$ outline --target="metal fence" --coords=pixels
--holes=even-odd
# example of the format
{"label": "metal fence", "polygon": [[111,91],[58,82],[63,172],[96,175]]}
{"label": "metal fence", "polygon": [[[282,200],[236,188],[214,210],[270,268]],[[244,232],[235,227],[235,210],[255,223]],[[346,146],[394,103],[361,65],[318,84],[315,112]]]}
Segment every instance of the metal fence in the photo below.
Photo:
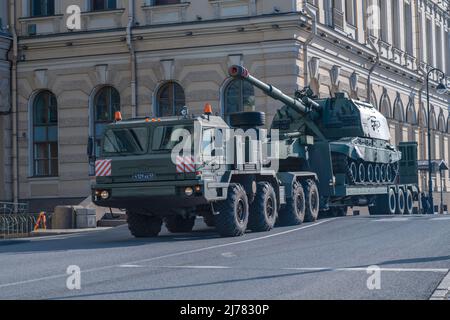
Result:
{"label": "metal fence", "polygon": [[0,214],[26,214],[28,211],[28,204],[26,203],[14,203],[4,202],[0,202]]}
{"label": "metal fence", "polygon": [[11,238],[24,237],[29,236],[34,229],[39,217],[39,214],[32,214],[28,213],[28,205],[23,203],[10,203],[0,202],[0,238]]}
{"label": "metal fence", "polygon": [[29,236],[34,229],[38,219],[39,215],[35,214],[0,214],[0,238],[6,238],[25,237]]}

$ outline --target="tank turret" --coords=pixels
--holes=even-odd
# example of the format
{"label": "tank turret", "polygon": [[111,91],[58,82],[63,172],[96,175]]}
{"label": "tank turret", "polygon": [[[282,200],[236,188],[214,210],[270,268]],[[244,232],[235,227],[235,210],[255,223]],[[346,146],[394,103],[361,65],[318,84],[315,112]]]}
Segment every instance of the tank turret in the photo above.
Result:
{"label": "tank turret", "polygon": [[294,97],[288,96],[279,89],[252,76],[247,69],[241,66],[232,66],[229,70],[230,76],[246,81],[263,91],[267,95],[285,104],[275,113],[271,128],[279,130],[281,140],[279,153],[282,159],[290,163],[293,158],[307,158],[308,146],[319,142],[328,144],[331,155],[331,165],[334,175],[338,174],[345,175],[347,184],[385,184],[395,182],[398,176],[398,163],[401,158],[401,154],[390,142],[389,126],[385,117],[375,108],[370,104],[348,98],[344,93],[337,93],[334,98],[318,99],[308,87],[296,92]]}

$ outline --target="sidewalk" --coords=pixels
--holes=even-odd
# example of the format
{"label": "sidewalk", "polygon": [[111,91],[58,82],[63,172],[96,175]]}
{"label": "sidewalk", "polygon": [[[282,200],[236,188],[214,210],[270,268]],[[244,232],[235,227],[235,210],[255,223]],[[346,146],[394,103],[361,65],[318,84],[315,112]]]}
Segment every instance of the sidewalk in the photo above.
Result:
{"label": "sidewalk", "polygon": [[35,231],[31,232],[30,236],[32,237],[45,236],[62,235],[69,234],[90,233],[88,232],[102,231],[112,229],[111,227],[96,227],[98,228],[82,229],[48,229],[46,230],[42,229]]}

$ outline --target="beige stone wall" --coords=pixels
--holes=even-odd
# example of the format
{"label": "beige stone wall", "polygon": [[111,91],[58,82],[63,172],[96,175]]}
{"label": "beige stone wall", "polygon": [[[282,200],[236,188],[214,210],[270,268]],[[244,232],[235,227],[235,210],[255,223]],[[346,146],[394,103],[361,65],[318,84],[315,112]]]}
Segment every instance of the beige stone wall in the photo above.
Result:
{"label": "beige stone wall", "polygon": [[[142,8],[140,1],[136,1],[136,27],[133,31],[133,43],[136,50],[137,72],[137,110],[132,109],[130,55],[126,41],[126,27],[128,20],[128,1],[118,1],[119,10],[97,13],[87,13],[86,1],[57,1],[56,17],[30,18],[24,1],[17,1],[19,42],[20,60],[18,68],[18,98],[20,199],[80,198],[89,196],[90,181],[86,145],[90,130],[90,109],[94,95],[101,86],[110,85],[119,90],[124,117],[130,117],[135,111],[138,116],[154,116],[156,91],[166,81],[176,81],[184,88],[187,104],[193,113],[200,113],[206,101],[212,104],[216,112],[223,113],[222,93],[227,83],[227,68],[234,63],[242,63],[256,76],[275,85],[290,94],[305,84],[305,77],[321,97],[329,96],[330,92],[345,91],[353,98],[372,101],[389,119],[393,145],[406,140],[419,141],[419,159],[426,159],[427,137],[425,125],[423,75],[415,71],[421,62],[423,48],[414,41],[414,58],[404,55],[405,41],[401,40],[399,49],[380,42],[380,65],[373,67],[376,54],[367,44],[363,28],[355,28],[344,23],[334,30],[325,25],[327,21],[325,0],[318,0],[318,32],[304,53],[303,43],[311,34],[310,21],[302,13],[282,14],[303,8],[303,1],[234,0],[230,1],[192,1],[180,5]],[[59,178],[33,178],[31,172],[30,108],[35,94],[44,89],[55,93],[58,102],[59,150]],[[433,90],[431,100],[435,116],[444,118],[444,126],[437,126],[432,140],[435,156],[450,160],[447,129],[448,109],[448,97],[437,96]],[[68,33],[64,24],[67,17],[65,9],[70,4],[80,4],[82,11],[82,32]],[[272,116],[280,105],[256,89],[256,107]],[[36,24],[39,37],[26,37],[29,24]],[[372,87],[368,95],[367,80],[373,66]],[[363,9],[358,3],[358,25],[362,25]],[[343,1],[336,1],[337,6],[344,10]],[[426,187],[425,177],[421,181],[421,186]],[[445,189],[450,184],[447,174]],[[436,20],[441,19],[435,11]],[[339,14],[333,11],[336,20]],[[9,121],[4,118],[3,125]]]}

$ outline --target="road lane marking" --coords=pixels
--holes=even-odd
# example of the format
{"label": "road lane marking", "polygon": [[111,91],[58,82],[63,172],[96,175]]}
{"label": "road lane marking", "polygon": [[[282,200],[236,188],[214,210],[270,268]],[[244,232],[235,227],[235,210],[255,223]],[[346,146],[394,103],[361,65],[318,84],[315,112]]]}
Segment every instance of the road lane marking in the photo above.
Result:
{"label": "road lane marking", "polygon": [[[379,271],[386,272],[420,272],[441,273],[445,273],[449,272],[449,269],[439,268],[380,268]],[[283,270],[300,271],[328,271],[333,272],[344,271],[363,272],[367,272],[369,267],[347,268],[323,268],[318,267],[314,268],[283,268]]]}
{"label": "road lane marking", "polygon": [[434,291],[430,298],[430,300],[450,300],[450,271],[443,279]]}
{"label": "road lane marking", "polygon": [[377,219],[371,221],[378,222],[401,222],[410,221],[410,218],[383,218],[381,219]]}
{"label": "road lane marking", "polygon": [[123,268],[143,268],[143,266],[139,265],[123,264],[125,265],[121,265],[118,267]]}
{"label": "road lane marking", "polygon": [[232,252],[225,252],[220,255],[226,258],[234,258],[238,256]]}
{"label": "road lane marking", "polygon": [[218,269],[234,269],[234,268],[226,266],[191,266],[187,265],[189,266],[148,266],[151,268],[158,268],[177,269],[207,269],[211,270]]}
{"label": "road lane marking", "polygon": [[[202,252],[211,250],[221,248],[264,240],[288,234],[311,228],[329,222],[336,220],[338,218],[330,218],[332,219],[327,219],[308,225],[277,233],[265,236],[250,239],[222,244],[191,250],[145,259],[134,261],[129,262],[125,263],[127,265],[138,265],[141,263],[154,261],[169,258]],[[38,282],[43,281],[56,279],[61,278],[66,278],[68,274],[60,274],[51,276],[33,279],[4,284],[0,284],[0,289],[3,288],[16,286]],[[89,273],[107,270],[119,267],[124,264],[112,265],[89,269],[80,271],[83,273]]]}

